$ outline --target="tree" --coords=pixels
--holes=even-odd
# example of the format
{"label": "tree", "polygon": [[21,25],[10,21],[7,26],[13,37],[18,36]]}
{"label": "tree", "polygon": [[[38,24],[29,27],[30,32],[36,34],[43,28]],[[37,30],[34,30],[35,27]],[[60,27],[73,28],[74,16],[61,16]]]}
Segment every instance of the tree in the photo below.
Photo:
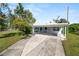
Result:
{"label": "tree", "polygon": [[3,12],[2,9],[4,9],[5,5],[6,4],[0,4],[0,29],[1,31],[5,29],[7,27],[6,20],[6,16]]}
{"label": "tree", "polygon": [[23,5],[20,3],[18,3],[18,5],[14,11],[16,15],[17,16],[21,18],[22,18],[23,13],[24,9]]}
{"label": "tree", "polygon": [[13,14],[11,12],[10,17],[10,21],[9,22],[10,24],[10,28],[13,29],[13,22],[17,17]]}
{"label": "tree", "polygon": [[61,21],[54,19],[53,21],[57,23],[59,23]]}
{"label": "tree", "polygon": [[33,24],[35,21],[35,19],[32,14],[29,10],[25,10],[22,4],[20,2],[14,11],[16,16],[14,20],[13,19],[13,23],[12,23],[14,28],[17,29],[18,29],[26,33],[27,35],[27,33],[31,33]]}
{"label": "tree", "polygon": [[79,35],[79,23],[75,23],[70,25],[69,26],[69,32],[71,33],[75,33]]}
{"label": "tree", "polygon": [[57,23],[69,23],[66,19],[62,18],[59,20],[53,20]]}
{"label": "tree", "polygon": [[23,15],[22,14],[23,19],[27,21],[30,25],[33,25],[34,24],[36,20],[33,16],[31,12],[28,10],[24,10]]}
{"label": "tree", "polygon": [[[9,7],[7,3],[1,3],[0,6],[0,20],[1,18],[0,22],[2,22],[0,24],[4,24],[9,26],[4,26],[8,28],[7,29],[13,28],[11,29],[17,29],[22,31],[26,33],[30,32],[28,33],[30,33],[32,29],[32,27],[36,20],[33,16],[31,12],[29,10],[25,10],[22,4],[20,3],[18,3],[18,4],[15,10],[14,9],[14,14],[12,13],[10,8]],[[3,27],[3,25],[0,25],[0,27]],[[5,22],[5,20],[6,20],[6,21]]]}
{"label": "tree", "polygon": [[25,10],[22,4],[20,3],[19,3],[14,12],[15,12],[16,16],[20,17],[21,19],[26,20],[29,24],[33,25],[31,24],[35,23],[35,19],[32,14],[29,10]]}
{"label": "tree", "polygon": [[5,17],[6,21],[7,26],[8,24],[7,28],[10,28],[10,24],[11,16],[11,11],[7,3],[1,3],[0,6],[2,13],[6,15],[6,19]]}
{"label": "tree", "polygon": [[6,19],[5,21],[6,16],[2,13],[0,13],[0,29],[1,31],[5,29],[7,25],[6,24]]}
{"label": "tree", "polygon": [[31,32],[31,27],[28,23],[27,21],[23,20],[22,20],[18,17],[14,19],[12,23],[13,28],[24,32],[26,34],[32,33]]}
{"label": "tree", "polygon": [[66,19],[62,18],[61,18],[59,22],[60,23],[69,23]]}

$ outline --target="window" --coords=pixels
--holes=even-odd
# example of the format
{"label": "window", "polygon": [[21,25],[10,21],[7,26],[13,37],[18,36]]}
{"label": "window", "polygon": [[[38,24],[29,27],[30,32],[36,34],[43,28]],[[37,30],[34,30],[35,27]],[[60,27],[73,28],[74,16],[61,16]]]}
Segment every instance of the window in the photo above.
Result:
{"label": "window", "polygon": [[42,31],[42,27],[40,27],[40,31]]}
{"label": "window", "polygon": [[47,30],[47,27],[45,27],[45,30]]}
{"label": "window", "polygon": [[59,31],[59,27],[53,27],[53,31]]}
{"label": "window", "polygon": [[59,31],[59,27],[57,27],[57,31]]}
{"label": "window", "polygon": [[37,27],[35,27],[34,31],[37,32],[39,31],[39,28]]}

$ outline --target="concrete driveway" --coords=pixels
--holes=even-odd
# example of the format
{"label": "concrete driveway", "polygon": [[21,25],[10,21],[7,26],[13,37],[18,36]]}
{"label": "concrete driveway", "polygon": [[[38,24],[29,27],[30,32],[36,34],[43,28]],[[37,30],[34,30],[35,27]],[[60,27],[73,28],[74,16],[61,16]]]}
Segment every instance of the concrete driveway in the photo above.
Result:
{"label": "concrete driveway", "polygon": [[62,44],[62,43],[59,37],[55,36],[47,35],[37,34],[31,38],[30,39],[25,46],[25,47],[22,53],[22,56],[64,56],[65,54],[64,55],[64,50]]}
{"label": "concrete driveway", "polygon": [[29,39],[24,39],[20,41],[19,41],[13,45],[11,46],[7,49],[1,53],[1,55],[6,56],[64,56],[64,54],[65,56],[64,51],[60,38],[56,36],[48,35],[40,34],[36,34]]}

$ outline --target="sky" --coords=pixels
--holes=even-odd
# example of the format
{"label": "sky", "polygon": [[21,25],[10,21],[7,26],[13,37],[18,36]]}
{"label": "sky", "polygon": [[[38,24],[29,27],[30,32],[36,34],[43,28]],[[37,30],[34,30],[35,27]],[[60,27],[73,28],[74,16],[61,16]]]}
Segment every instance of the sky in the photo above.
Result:
{"label": "sky", "polygon": [[[72,3],[69,4],[69,3],[64,4],[66,3],[24,3],[23,5],[25,9],[29,9],[32,13],[33,15],[36,19],[36,23],[34,24],[44,24],[49,22],[54,20],[52,19],[56,19],[59,15],[60,16],[59,19],[62,18],[63,18],[67,19],[67,6],[69,6],[69,19],[68,19],[71,24],[72,23],[79,23],[79,4],[75,3],[74,4]],[[12,10],[16,8],[17,4],[13,3],[12,3],[10,4],[9,5],[9,6]]]}

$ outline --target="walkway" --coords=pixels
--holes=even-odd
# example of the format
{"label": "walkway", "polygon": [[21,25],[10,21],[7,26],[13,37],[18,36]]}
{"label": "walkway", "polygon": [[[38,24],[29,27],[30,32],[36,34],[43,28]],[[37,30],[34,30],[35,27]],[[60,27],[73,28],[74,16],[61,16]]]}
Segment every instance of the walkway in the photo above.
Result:
{"label": "walkway", "polygon": [[12,56],[10,55],[17,56],[21,56],[19,55],[24,56],[64,56],[64,52],[63,47],[61,41],[57,36],[45,35],[39,34],[37,34],[35,35],[29,39],[23,40],[20,41],[8,48],[2,55],[7,56],[5,55]]}

